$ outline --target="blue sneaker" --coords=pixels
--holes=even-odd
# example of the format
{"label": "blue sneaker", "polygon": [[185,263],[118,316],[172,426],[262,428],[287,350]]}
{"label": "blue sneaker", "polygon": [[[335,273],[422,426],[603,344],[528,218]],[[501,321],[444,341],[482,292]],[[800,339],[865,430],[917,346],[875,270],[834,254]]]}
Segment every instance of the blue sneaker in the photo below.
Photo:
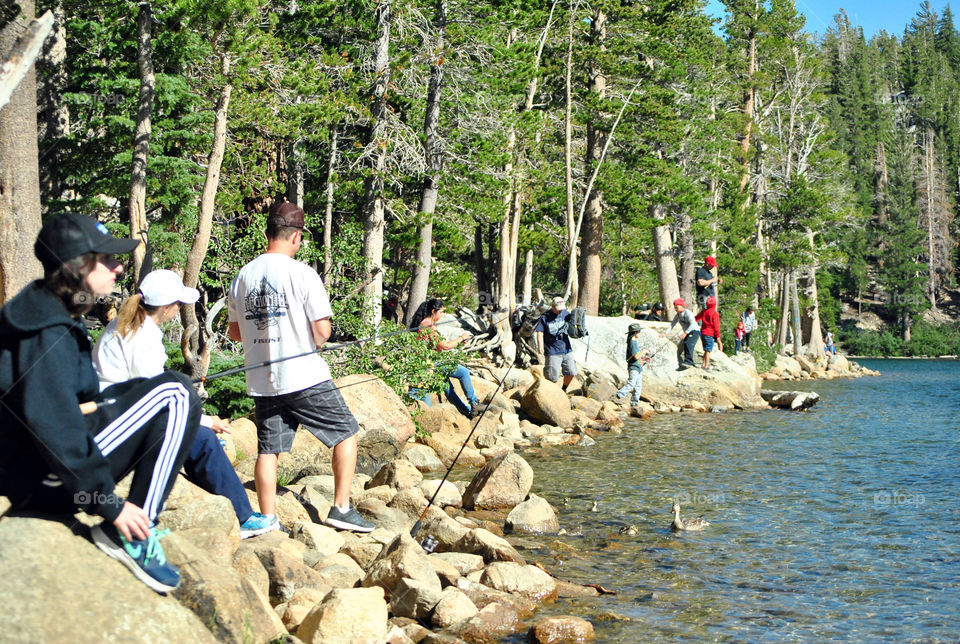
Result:
{"label": "blue sneaker", "polygon": [[126,540],[113,525],[102,523],[93,527],[91,532],[95,545],[106,554],[127,566],[138,579],[157,592],[166,592],[174,590],[179,585],[180,577],[178,569],[173,564],[168,564],[159,539],[168,534],[169,530],[158,530],[151,528],[148,538],[144,540]]}
{"label": "blue sneaker", "polygon": [[240,525],[241,539],[245,539],[263,534],[278,529],[280,524],[276,515],[270,514],[265,515],[255,511],[244,523]]}

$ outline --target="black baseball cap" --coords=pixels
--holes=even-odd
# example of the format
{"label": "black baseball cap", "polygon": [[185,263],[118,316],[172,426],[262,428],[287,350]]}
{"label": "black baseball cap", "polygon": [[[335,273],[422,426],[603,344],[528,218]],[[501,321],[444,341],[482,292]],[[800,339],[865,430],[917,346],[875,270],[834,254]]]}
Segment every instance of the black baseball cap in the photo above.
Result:
{"label": "black baseball cap", "polygon": [[39,259],[45,270],[55,269],[67,261],[88,252],[115,254],[131,253],[139,244],[139,240],[113,237],[104,225],[91,217],[75,213],[60,213],[47,218],[42,227],[34,246],[35,256]]}

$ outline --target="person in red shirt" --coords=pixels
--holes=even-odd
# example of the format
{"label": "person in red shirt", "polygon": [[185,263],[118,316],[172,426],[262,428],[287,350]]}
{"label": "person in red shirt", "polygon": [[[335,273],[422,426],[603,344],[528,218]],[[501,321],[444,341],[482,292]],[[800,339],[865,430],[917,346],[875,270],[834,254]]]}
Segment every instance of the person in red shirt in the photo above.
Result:
{"label": "person in red shirt", "polygon": [[701,341],[704,349],[703,366],[704,370],[710,370],[710,355],[715,342],[719,343],[720,329],[720,320],[719,315],[716,309],[717,302],[716,298],[711,296],[706,299],[706,308],[696,315],[695,319],[700,322],[701,330]]}

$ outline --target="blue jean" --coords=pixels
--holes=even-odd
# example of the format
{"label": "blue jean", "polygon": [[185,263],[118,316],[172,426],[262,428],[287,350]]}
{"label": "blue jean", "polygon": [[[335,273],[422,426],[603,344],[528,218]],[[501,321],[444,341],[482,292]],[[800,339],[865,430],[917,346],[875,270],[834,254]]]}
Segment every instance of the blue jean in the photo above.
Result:
{"label": "blue jean", "polygon": [[627,395],[632,389],[634,394],[631,397],[631,404],[635,405],[639,403],[642,389],[642,369],[629,368],[628,371],[628,382],[616,394],[617,398],[621,399]]}
{"label": "blue jean", "polygon": [[[470,403],[468,406],[457,394],[452,383],[448,382],[448,384],[445,394],[448,400],[452,404],[464,415],[470,415],[471,408],[479,404],[478,398],[476,397],[468,369],[462,365],[458,364],[456,368],[446,374],[448,381],[450,377],[458,379],[464,392]],[[414,388],[410,392],[413,397],[423,401],[429,408],[430,404],[430,393]]]}
{"label": "blue jean", "polygon": [[742,344],[742,339],[736,337],[735,342],[735,354],[737,354],[740,352]]}
{"label": "blue jean", "polygon": [[231,501],[238,519],[241,524],[254,513],[245,490],[219,442],[215,433],[208,427],[200,426],[190,449],[189,455],[184,463],[184,469],[188,480],[210,493],[226,497]]}

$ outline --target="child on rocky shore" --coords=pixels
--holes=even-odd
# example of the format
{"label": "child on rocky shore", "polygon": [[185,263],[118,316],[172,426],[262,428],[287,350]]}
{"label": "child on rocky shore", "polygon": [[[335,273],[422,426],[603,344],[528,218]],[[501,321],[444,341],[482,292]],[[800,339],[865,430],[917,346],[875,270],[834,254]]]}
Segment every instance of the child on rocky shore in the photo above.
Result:
{"label": "child on rocky shore", "polygon": [[637,323],[633,323],[628,328],[626,358],[628,365],[628,381],[616,394],[617,401],[621,402],[632,389],[631,405],[637,405],[640,401],[642,386],[642,376],[643,366],[650,360],[649,351],[645,349],[641,350],[639,344],[639,336],[643,326]]}
{"label": "child on rocky shore", "polygon": [[[678,372],[694,366],[694,350],[700,335],[700,327],[695,318],[694,314],[687,309],[685,302],[682,298],[676,298],[673,303],[674,309],[677,314],[674,318],[667,332],[671,330],[679,323],[684,332],[681,337],[681,343],[678,347],[677,354],[679,364]],[[667,333],[659,333],[660,337],[666,337]]]}
{"label": "child on rocky shore", "polygon": [[[719,346],[720,328],[720,319],[716,308],[717,302],[716,297],[710,296],[706,298],[706,308],[695,316],[695,320],[700,322],[700,335],[703,346],[704,353],[703,358],[703,370],[710,370],[710,356],[716,342]],[[722,345],[718,347],[722,352]]]}

